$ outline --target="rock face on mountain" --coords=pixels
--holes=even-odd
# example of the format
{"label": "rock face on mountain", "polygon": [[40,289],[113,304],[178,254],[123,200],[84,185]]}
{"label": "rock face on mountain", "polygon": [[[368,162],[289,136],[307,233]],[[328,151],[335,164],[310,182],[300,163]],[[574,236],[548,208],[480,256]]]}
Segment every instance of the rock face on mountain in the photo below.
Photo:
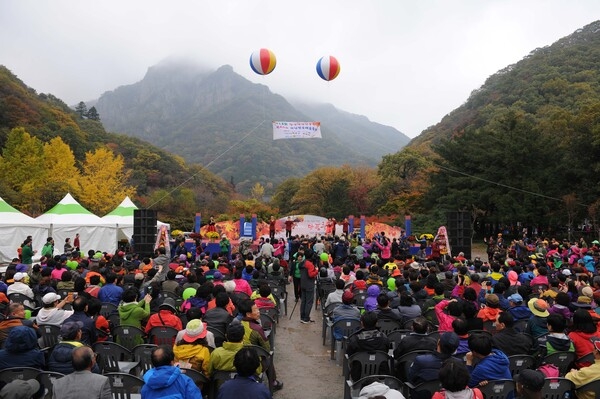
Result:
{"label": "rock face on mountain", "polygon": [[[107,130],[127,134],[144,139],[159,147],[181,156],[189,162],[199,163],[226,179],[234,182],[238,191],[247,192],[257,181],[268,189],[289,177],[300,177],[318,167],[329,165],[356,164],[377,165],[383,155],[395,152],[408,143],[409,138],[395,129],[371,122],[367,118],[337,110],[332,105],[304,105],[295,107],[280,95],[274,94],[264,85],[255,84],[235,73],[230,66],[222,66],[216,72],[180,63],[164,63],[150,68],[142,81],[103,94],[95,105]],[[291,121],[321,121],[323,139],[272,140],[272,120]]]}

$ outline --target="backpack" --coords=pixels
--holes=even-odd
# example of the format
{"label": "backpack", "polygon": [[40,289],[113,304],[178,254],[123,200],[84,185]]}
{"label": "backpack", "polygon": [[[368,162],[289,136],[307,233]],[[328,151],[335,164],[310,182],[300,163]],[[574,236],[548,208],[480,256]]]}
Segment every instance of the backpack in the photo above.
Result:
{"label": "backpack", "polygon": [[318,269],[313,263],[309,261],[305,261],[305,267],[307,271],[309,279],[315,279],[318,275],[319,270]]}

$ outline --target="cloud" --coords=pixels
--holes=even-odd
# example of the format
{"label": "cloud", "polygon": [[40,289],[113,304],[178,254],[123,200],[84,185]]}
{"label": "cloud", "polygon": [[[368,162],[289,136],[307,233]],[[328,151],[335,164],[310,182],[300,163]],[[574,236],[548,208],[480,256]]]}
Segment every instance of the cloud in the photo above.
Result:
{"label": "cloud", "polygon": [[[328,102],[346,111],[365,115],[374,121],[392,126],[413,137],[464,102],[472,90],[481,86],[487,77],[508,65],[517,62],[535,48],[548,45],[593,21],[591,16],[600,14],[600,2],[593,0],[571,2],[548,0],[498,0],[414,1],[307,0],[299,2],[244,0],[225,1],[181,0],[170,2],[155,0],[105,0],[98,2],[87,0],[3,0],[0,4],[0,61],[27,84],[40,92],[51,93],[71,104],[99,97],[103,92],[141,80],[148,68],[171,56],[188,57],[214,69],[228,63],[238,73],[255,82],[267,85],[276,93],[321,102]],[[250,54],[263,46],[274,51],[278,61],[275,71],[267,76],[255,75],[247,65]],[[341,73],[335,81],[324,82],[316,75],[315,64],[323,55],[334,55],[341,62]]]}

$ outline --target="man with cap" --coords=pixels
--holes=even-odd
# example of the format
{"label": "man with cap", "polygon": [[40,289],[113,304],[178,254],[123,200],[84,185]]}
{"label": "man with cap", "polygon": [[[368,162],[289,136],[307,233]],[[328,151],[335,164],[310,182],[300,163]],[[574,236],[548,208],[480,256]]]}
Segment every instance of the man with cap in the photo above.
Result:
{"label": "man with cap", "polygon": [[515,377],[517,396],[521,399],[542,399],[541,392],[545,382],[545,377],[543,373],[537,370],[525,369],[518,373]]}
{"label": "man with cap", "polygon": [[26,282],[28,277],[25,272],[16,272],[13,277],[14,283],[10,284],[7,289],[6,294],[8,297],[12,294],[17,293],[26,296],[28,299],[23,302],[23,304],[31,308],[35,308],[34,296],[34,292]]}
{"label": "man with cap", "polygon": [[537,298],[531,298],[527,304],[533,315],[529,319],[526,328],[524,332],[536,338],[548,333],[547,323],[546,319],[549,315],[548,308],[549,308],[548,304],[545,300]]}
{"label": "man with cap", "polygon": [[[79,321],[65,321],[61,327],[60,331],[61,341],[54,346],[48,360],[48,370],[61,373],[66,375],[75,371],[72,360],[72,353],[76,348],[84,346],[82,342],[82,333],[83,323]],[[100,374],[100,370],[98,366],[94,364],[92,372]]]}
{"label": "man with cap", "polygon": [[437,380],[443,363],[455,353],[459,345],[459,338],[457,334],[453,332],[444,332],[441,335],[437,343],[436,352],[429,354],[417,355],[408,371],[408,381],[414,385],[417,385],[424,382]]}
{"label": "man with cap", "polygon": [[524,319],[528,319],[532,316],[532,312],[530,310],[528,306],[523,303],[523,299],[521,295],[517,293],[511,295],[507,298],[509,303],[509,307],[507,311],[512,315],[515,321]]}
{"label": "man with cap", "polygon": [[92,349],[86,346],[81,346],[73,350],[72,355],[72,363],[74,372],[58,379],[53,382],[53,399],[78,399],[82,397],[97,399],[112,399],[111,387],[108,377],[98,374],[92,373],[92,369],[96,366],[96,357]]}
{"label": "man with cap", "polygon": [[[345,290],[342,296],[342,304],[334,308],[331,314],[331,318],[333,322],[340,320],[360,320],[360,310],[353,304],[354,296],[352,292],[348,290]],[[334,338],[339,340],[343,339],[342,334],[334,330]]]}
{"label": "man with cap", "polygon": [[[589,366],[582,368],[578,370],[574,369],[567,373],[565,377],[573,382],[576,388],[578,388],[592,381],[598,380],[600,373],[600,338],[594,336],[590,339],[593,345],[594,363]],[[577,398],[582,399],[591,399],[596,398],[596,392],[592,391],[587,391],[583,392],[577,392]]]}
{"label": "man with cap", "polygon": [[151,315],[146,325],[145,330],[146,333],[149,333],[152,328],[159,326],[165,326],[172,327],[178,330],[178,331],[183,329],[181,319],[177,315],[177,310],[176,305],[174,299],[170,298],[166,298],[163,302],[159,307],[159,312]]}
{"label": "man with cap", "polygon": [[39,325],[43,324],[60,325],[69,317],[74,313],[73,310],[64,310],[63,308],[66,304],[70,304],[73,300],[71,296],[68,296],[63,299],[56,293],[51,292],[46,294],[42,297],[43,307],[38,313],[36,317],[36,323]]}
{"label": "man with cap", "polygon": [[492,336],[493,343],[493,347],[498,349],[505,353],[507,356],[529,354],[532,352],[532,347],[533,343],[530,336],[525,335],[519,332],[514,329],[514,318],[510,312],[502,312],[497,316],[496,325],[496,333]]}
{"label": "man with cap", "polygon": [[0,399],[21,399],[42,398],[44,393],[44,387],[40,385],[38,381],[34,379],[25,380],[17,379],[6,384],[0,391]]}

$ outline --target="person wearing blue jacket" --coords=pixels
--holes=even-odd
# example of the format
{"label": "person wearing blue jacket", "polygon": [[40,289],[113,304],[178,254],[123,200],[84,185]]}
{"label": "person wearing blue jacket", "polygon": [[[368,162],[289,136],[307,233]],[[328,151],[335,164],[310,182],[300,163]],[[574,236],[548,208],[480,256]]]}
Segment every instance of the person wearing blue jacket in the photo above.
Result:
{"label": "person wearing blue jacket", "polygon": [[[509,358],[501,351],[496,349],[492,351],[492,338],[485,334],[474,334],[469,337],[469,347],[471,351],[466,354],[466,364],[471,374],[471,377],[468,386],[472,388],[477,386],[483,381],[488,381],[502,379],[512,379],[511,373],[509,367]],[[476,357],[479,361],[474,367],[473,364]]]}
{"label": "person wearing blue jacket", "polygon": [[35,330],[29,327],[23,326],[18,326],[11,329],[5,342],[4,349],[0,350],[0,370],[13,367],[28,367],[40,369],[45,369],[45,358],[43,353],[38,349],[37,340],[37,336]]}
{"label": "person wearing blue jacket", "polygon": [[153,368],[146,372],[143,376],[145,383],[141,391],[141,397],[144,399],[167,399],[171,398],[188,399],[196,399],[202,397],[201,392],[192,379],[180,371],[179,367],[174,366],[174,354],[171,346],[162,345],[153,349],[151,355],[151,360]]}

